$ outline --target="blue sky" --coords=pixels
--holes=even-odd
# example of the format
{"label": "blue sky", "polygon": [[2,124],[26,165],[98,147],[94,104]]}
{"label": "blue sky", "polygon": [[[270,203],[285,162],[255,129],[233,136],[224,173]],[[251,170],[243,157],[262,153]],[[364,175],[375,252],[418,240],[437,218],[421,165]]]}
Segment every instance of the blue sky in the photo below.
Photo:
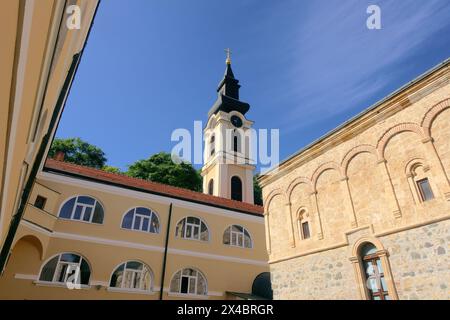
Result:
{"label": "blue sky", "polygon": [[[108,159],[108,164],[124,169],[136,160],[145,158],[160,151],[170,152],[175,143],[170,140],[172,131],[177,128],[193,129],[193,120],[206,121],[207,113],[217,97],[216,88],[224,73],[224,48],[231,47],[233,72],[242,84],[240,98],[252,105],[247,117],[255,121],[255,128],[280,128],[280,160],[285,158],[384,97],[450,56],[450,0],[435,0],[369,1],[363,0],[284,1],[262,0],[217,1],[205,0],[102,0],[90,37],[57,132],[58,138],[79,137],[102,148]],[[366,28],[366,8],[371,4],[380,5],[382,30],[370,30]]]}

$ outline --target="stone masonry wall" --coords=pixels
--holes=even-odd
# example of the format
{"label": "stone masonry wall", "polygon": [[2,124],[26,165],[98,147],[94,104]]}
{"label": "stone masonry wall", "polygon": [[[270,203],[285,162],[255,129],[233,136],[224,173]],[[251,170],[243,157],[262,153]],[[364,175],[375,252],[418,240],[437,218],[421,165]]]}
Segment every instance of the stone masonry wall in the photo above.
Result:
{"label": "stone masonry wall", "polygon": [[[449,255],[450,235],[450,219],[440,222],[382,237],[380,239],[389,254],[389,261],[399,299],[450,299],[450,259]],[[339,248],[271,264],[272,284],[275,299],[360,299],[354,270],[352,264],[349,260],[349,246]]]}

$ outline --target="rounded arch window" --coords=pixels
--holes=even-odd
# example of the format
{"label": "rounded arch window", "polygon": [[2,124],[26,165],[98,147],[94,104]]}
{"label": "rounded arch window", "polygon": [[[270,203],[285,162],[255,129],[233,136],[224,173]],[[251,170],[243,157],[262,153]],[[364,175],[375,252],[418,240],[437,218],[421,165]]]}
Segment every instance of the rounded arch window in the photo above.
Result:
{"label": "rounded arch window", "polygon": [[311,232],[310,219],[308,211],[305,209],[300,209],[297,216],[297,221],[299,237],[301,240],[305,240],[311,238]]}
{"label": "rounded arch window", "polygon": [[214,181],[212,178],[209,182],[208,187],[208,193],[209,195],[213,195],[214,193]]}
{"label": "rounded arch window", "polygon": [[190,216],[184,218],[177,223],[176,228],[176,236],[181,238],[194,240],[207,241],[209,240],[209,231],[207,226],[205,222],[199,218]]}
{"label": "rounded arch window", "polygon": [[92,223],[102,224],[104,217],[104,211],[103,207],[98,200],[90,196],[80,195],[71,198],[64,203],[59,212],[59,217],[65,219],[75,220],[87,222]]}
{"label": "rounded arch window", "polygon": [[242,183],[241,179],[237,176],[233,176],[231,179],[231,199],[238,201],[242,201]]}
{"label": "rounded arch window", "polygon": [[88,262],[84,257],[74,253],[61,253],[48,260],[44,265],[40,273],[39,280],[40,281],[59,283],[71,283],[75,284],[88,285],[91,272]]}
{"label": "rounded arch window", "polygon": [[232,225],[227,228],[224,233],[223,238],[223,244],[227,245],[240,247],[245,248],[252,248],[252,240],[249,232],[243,227],[239,225]]}
{"label": "rounded arch window", "polygon": [[170,292],[175,293],[185,294],[200,295],[207,295],[207,284],[206,279],[202,273],[198,270],[193,268],[185,268],[175,273],[171,280],[170,287]]}
{"label": "rounded arch window", "polygon": [[374,244],[367,242],[360,247],[359,254],[363,268],[363,272],[370,300],[390,300],[391,298],[388,291],[388,287],[380,256],[377,249]]}
{"label": "rounded arch window", "polygon": [[111,277],[110,283],[110,287],[114,288],[129,289],[141,290],[150,292],[153,278],[153,274],[150,268],[145,264],[141,262],[137,261],[127,261],[118,266],[114,271]]}
{"label": "rounded arch window", "polygon": [[157,214],[153,211],[147,208],[143,207],[135,207],[127,212],[124,216],[122,222],[122,228],[152,233],[159,233],[160,225],[159,219]]}

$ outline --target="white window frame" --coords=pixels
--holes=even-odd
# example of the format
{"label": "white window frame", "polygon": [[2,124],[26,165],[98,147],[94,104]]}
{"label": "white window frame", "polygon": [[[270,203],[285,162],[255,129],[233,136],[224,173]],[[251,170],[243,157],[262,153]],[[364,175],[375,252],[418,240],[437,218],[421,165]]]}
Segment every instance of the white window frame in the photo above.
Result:
{"label": "white window frame", "polygon": [[[64,252],[57,255],[51,257],[44,262],[41,267],[38,276],[38,282],[47,283],[65,284],[67,281],[68,274],[66,270],[63,281],[57,281],[57,275],[61,265],[66,265],[70,267],[78,268],[78,278],[76,279],[77,283],[81,283],[81,264],[83,260],[87,263],[90,273],[92,273],[91,267],[88,261],[81,255],[76,253],[70,252]],[[55,258],[55,256],[58,256],[58,260],[55,267],[51,281],[39,280],[41,277],[44,268],[51,260]],[[65,254],[70,254],[78,256],[81,260],[77,263],[71,262],[61,261],[61,257]],[[89,284],[82,284],[82,286],[90,285]]]}
{"label": "white window frame", "polygon": [[[161,228],[160,221],[159,217],[157,213],[151,209],[146,207],[134,207],[129,209],[128,209],[122,217],[121,226],[121,228],[127,230],[143,232],[153,234],[159,234]],[[132,209],[133,211],[133,218],[131,224],[131,228],[128,228],[122,227],[123,221],[125,217]],[[151,232],[151,224],[153,216],[155,216],[158,221],[159,226],[156,232]],[[151,212],[150,216],[145,215],[135,212],[139,208],[143,208],[148,210]],[[139,230],[134,228],[136,218],[137,215],[141,218],[139,226]],[[143,225],[144,219],[149,219],[148,228],[148,230],[143,230]]]}
{"label": "white window frame", "polygon": [[[228,228],[230,231],[230,244],[226,244],[233,247],[235,247],[249,249],[253,248],[253,240],[250,233],[246,228],[241,225],[239,225],[233,224],[235,225],[231,225],[224,231],[226,232]],[[248,247],[245,246],[245,232],[247,232],[249,236],[250,240],[250,246]],[[242,231],[234,231],[233,228],[235,226],[242,228]],[[235,235],[236,240],[236,244],[233,244],[233,235]],[[239,237],[243,238],[242,239],[242,245],[239,245]]]}
{"label": "white window frame", "polygon": [[[153,273],[151,269],[144,263],[140,261],[132,260],[119,264],[115,269],[114,269],[112,274],[111,275],[110,279],[111,279],[115,272],[123,265],[124,265],[123,273],[120,286],[113,287],[109,286],[110,288],[115,289],[119,289],[135,291],[145,291],[143,292],[154,291],[152,290],[153,278]],[[125,281],[127,272],[132,273],[132,278],[131,283],[133,283],[135,278],[136,278],[136,274],[140,273],[141,277],[140,276],[139,288],[127,287],[124,286]],[[150,280],[149,287],[146,291],[146,289],[140,289],[143,287],[144,281],[144,268],[145,270],[146,268],[150,275]],[[129,263],[130,262],[134,262],[139,263],[143,266],[142,270],[138,270],[132,269],[127,268],[127,263]],[[111,284],[111,280],[110,281]]]}
{"label": "white window frame", "polygon": [[[94,216],[95,208],[97,204],[98,203],[101,207],[103,211],[103,215],[104,213],[104,208],[102,204],[94,197],[87,195],[78,195],[71,197],[63,203],[59,209],[58,214],[58,218],[65,220],[69,220],[82,222],[89,223],[93,223],[92,221]],[[70,217],[66,218],[60,216],[62,208],[63,208],[66,203],[73,199],[74,198],[76,198],[71,212]],[[90,198],[94,200],[94,204],[92,205],[78,202],[79,197],[85,197]],[[74,218],[75,212],[78,206],[82,207],[81,213],[80,215],[80,219],[76,219]],[[87,208],[91,208],[91,215],[89,220],[84,220],[85,213]],[[101,225],[102,223],[103,225],[103,219],[102,221]]]}
{"label": "white window frame", "polygon": [[[198,269],[191,267],[186,267],[174,273],[171,279],[171,282],[172,282],[174,278],[177,273],[180,273],[178,288],[177,292],[172,292],[169,290],[170,293],[181,294],[179,295],[201,296],[207,296],[208,294],[208,286],[206,277]],[[197,293],[198,287],[198,282],[199,277],[202,277],[204,281],[205,287],[205,293],[203,294],[199,294]],[[187,293],[182,293],[181,291],[182,287],[182,283],[183,277],[188,278],[188,282]],[[190,269],[196,272],[196,276],[188,275],[184,275],[183,272],[188,269]],[[195,288],[194,293],[190,293],[191,286],[191,282],[190,279],[194,279]],[[171,287],[171,283],[170,283],[169,287]]]}
{"label": "white window frame", "polygon": [[[194,240],[204,242],[208,242],[210,238],[210,230],[208,226],[201,218],[193,216],[186,216],[177,222],[176,226],[178,226],[178,224],[184,220],[183,228],[181,236],[182,239],[190,240]],[[208,234],[208,236],[207,240],[202,240],[201,237],[201,230],[202,222],[205,226]],[[188,218],[192,218],[197,219],[199,220],[199,224],[188,222]],[[191,236],[189,237],[186,236],[188,227],[192,228],[191,229]],[[194,237],[194,232],[195,228],[198,228],[198,237]]]}

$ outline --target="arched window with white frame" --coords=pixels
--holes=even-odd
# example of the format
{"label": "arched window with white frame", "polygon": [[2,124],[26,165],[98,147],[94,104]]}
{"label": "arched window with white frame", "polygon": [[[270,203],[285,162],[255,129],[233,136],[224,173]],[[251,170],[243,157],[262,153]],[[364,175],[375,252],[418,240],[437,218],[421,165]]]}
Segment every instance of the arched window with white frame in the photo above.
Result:
{"label": "arched window with white frame", "polygon": [[48,282],[59,283],[61,284],[68,283],[84,285],[88,286],[91,272],[90,266],[85,258],[75,253],[62,253],[53,257],[46,262],[42,268],[39,277],[39,281]]}
{"label": "arched window with white frame", "polygon": [[207,226],[205,222],[199,218],[190,216],[189,216],[182,219],[177,223],[176,228],[176,236],[185,239],[205,241],[209,241],[209,231]]}
{"label": "arched window with white frame", "polygon": [[83,195],[79,195],[71,198],[64,203],[59,212],[59,218],[65,219],[82,221],[92,223],[102,224],[104,217],[104,211],[103,207],[98,200],[90,196]]}
{"label": "arched window with white frame", "polygon": [[174,275],[171,280],[170,287],[170,292],[173,293],[192,295],[207,295],[207,282],[205,277],[199,270],[192,268],[184,268],[184,269],[177,271]]}
{"label": "arched window with white frame", "polygon": [[127,289],[133,290],[152,291],[153,271],[145,264],[141,262],[137,261],[127,261],[118,266],[114,271],[111,277],[110,282],[110,288]]}
{"label": "arched window with white frame", "polygon": [[238,225],[232,225],[227,228],[224,233],[223,238],[223,244],[231,246],[234,246],[244,248],[252,248],[253,245],[252,240],[250,234],[247,230],[247,229],[242,226]]}
{"label": "arched window with white frame", "polygon": [[140,231],[152,233],[159,233],[160,228],[160,224],[158,215],[153,211],[147,208],[143,207],[136,207],[129,210],[124,216],[122,222],[122,228],[127,229]]}

